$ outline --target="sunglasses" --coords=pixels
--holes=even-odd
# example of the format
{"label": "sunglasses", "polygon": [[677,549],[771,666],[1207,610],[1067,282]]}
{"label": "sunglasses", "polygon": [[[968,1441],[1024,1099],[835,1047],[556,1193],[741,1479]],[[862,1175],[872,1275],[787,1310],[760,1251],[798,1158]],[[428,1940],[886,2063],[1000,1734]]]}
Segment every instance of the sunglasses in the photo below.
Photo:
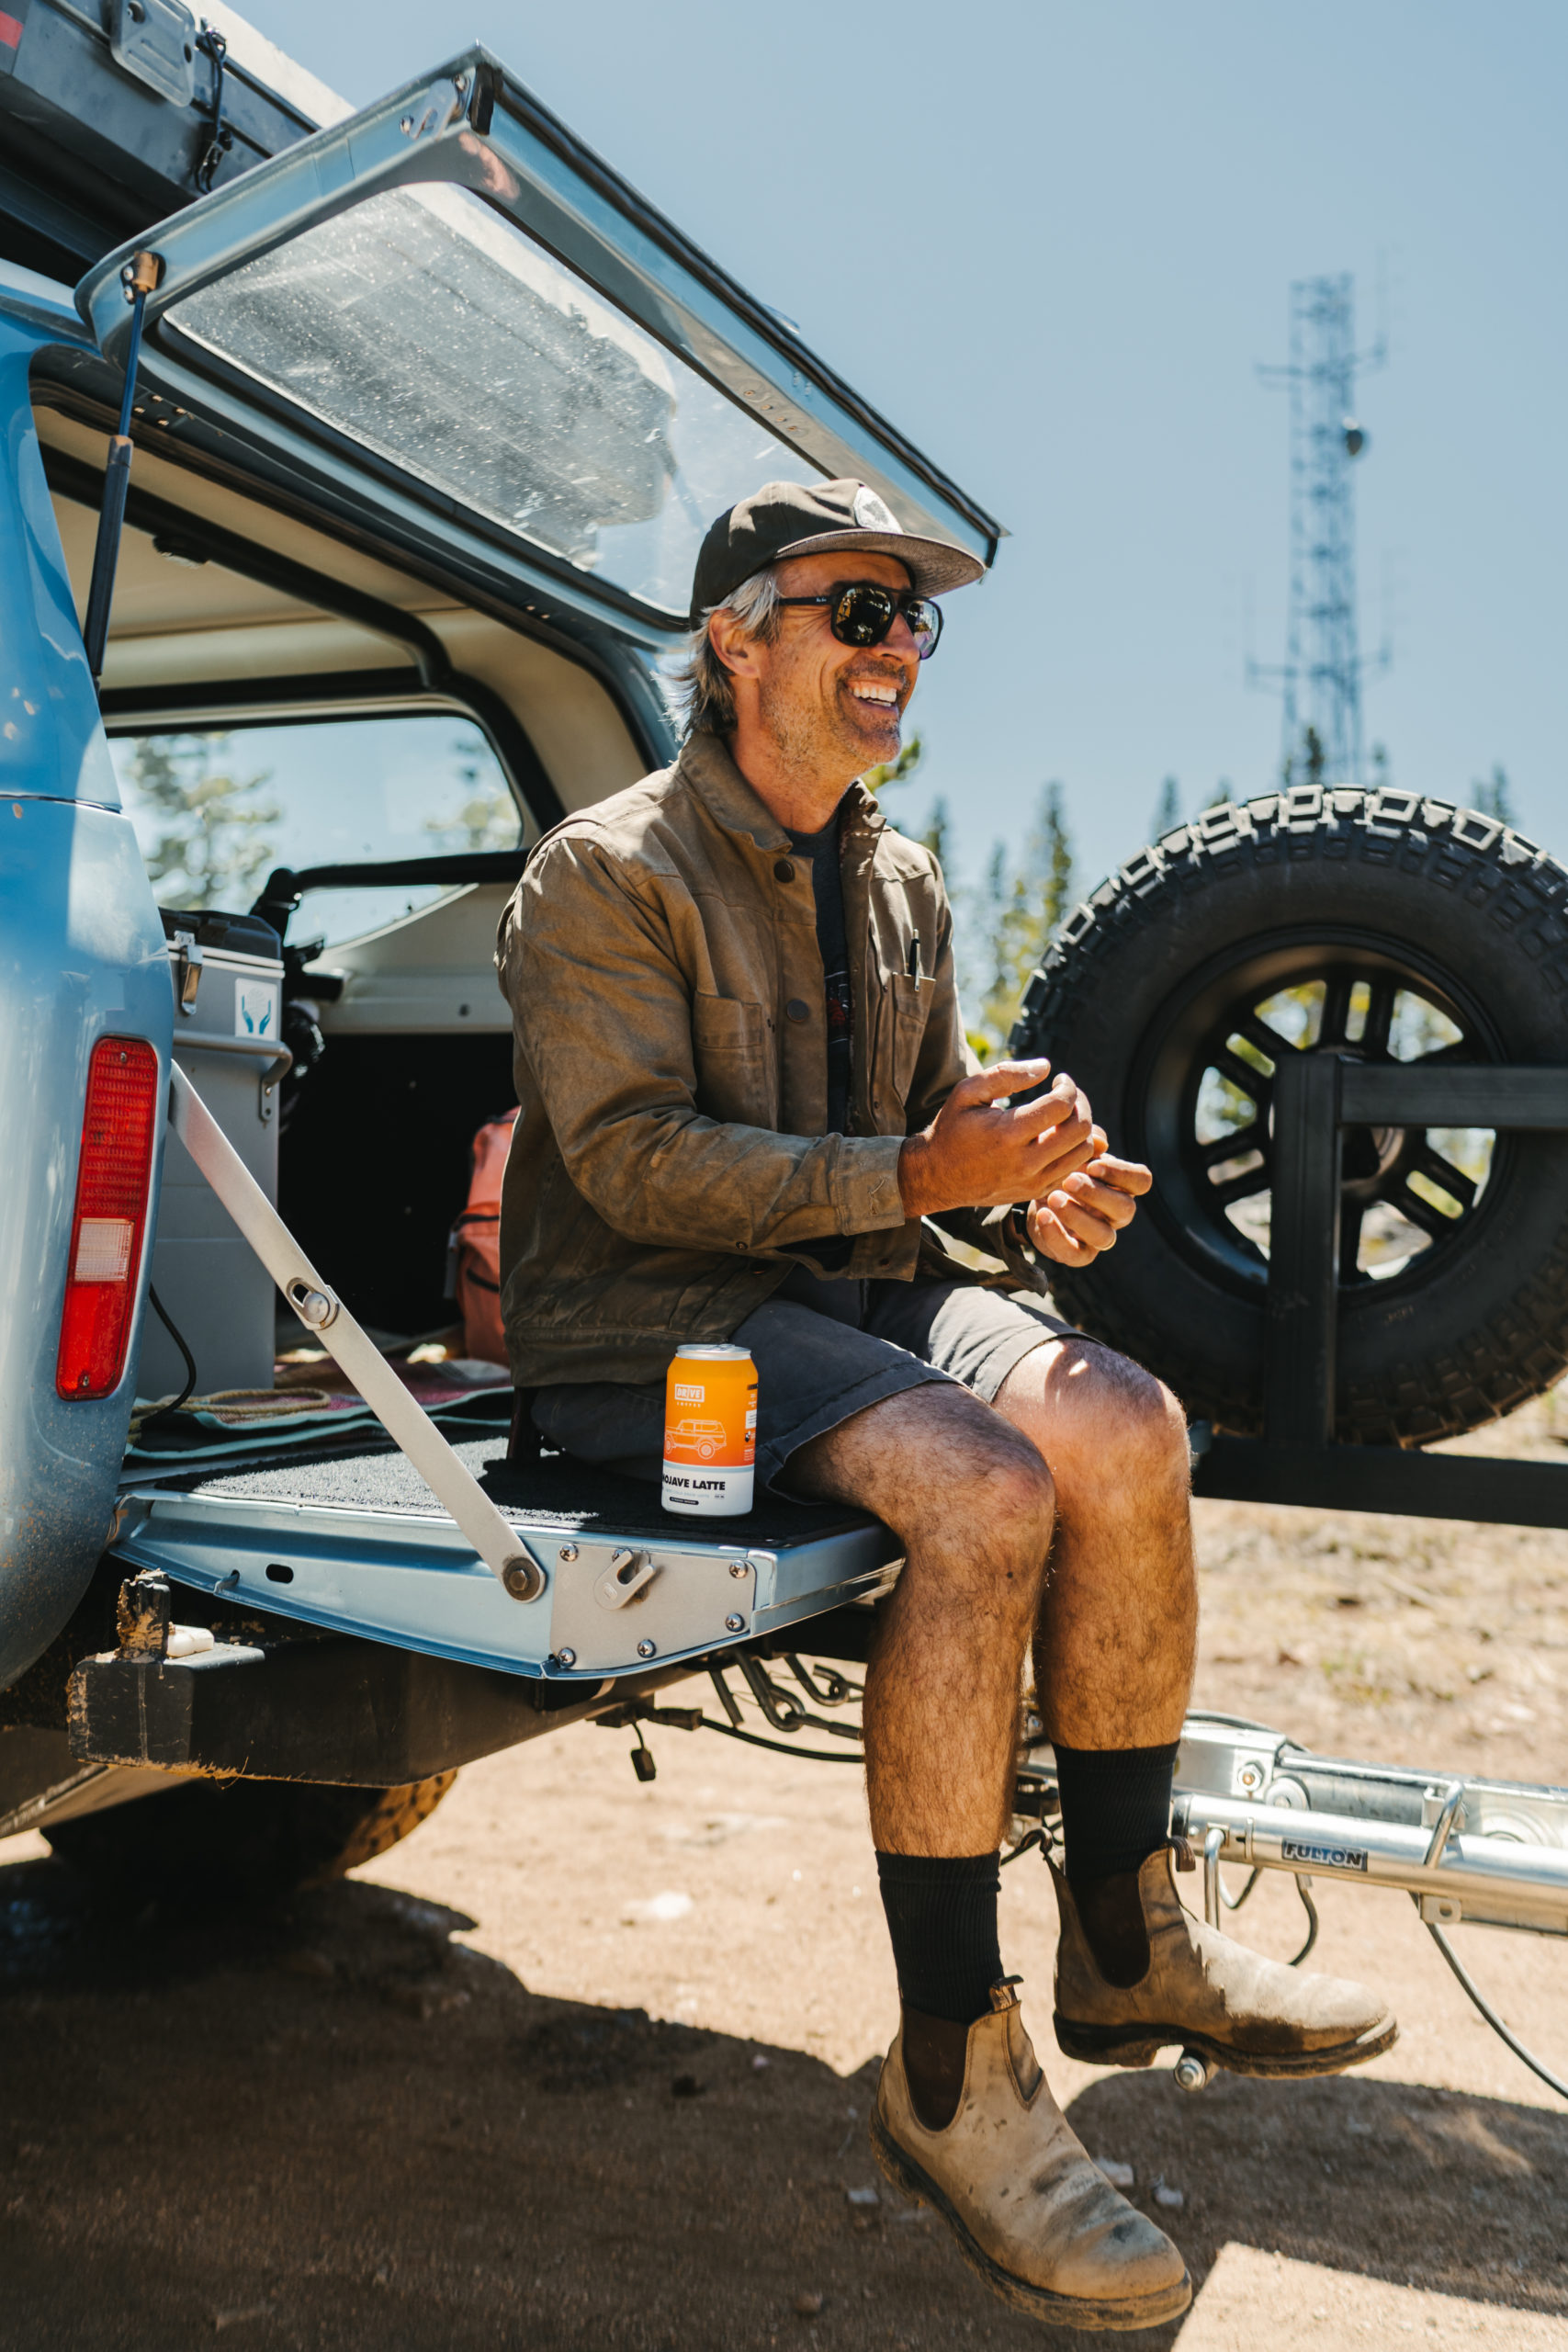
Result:
{"label": "sunglasses", "polygon": [[840,643],[862,650],[884,644],[899,615],[906,620],[922,662],[934,653],[942,633],[942,615],[935,601],[907,592],[896,592],[875,582],[840,582],[826,593],[812,596],[780,597],[781,605],[828,607],[831,635]]}

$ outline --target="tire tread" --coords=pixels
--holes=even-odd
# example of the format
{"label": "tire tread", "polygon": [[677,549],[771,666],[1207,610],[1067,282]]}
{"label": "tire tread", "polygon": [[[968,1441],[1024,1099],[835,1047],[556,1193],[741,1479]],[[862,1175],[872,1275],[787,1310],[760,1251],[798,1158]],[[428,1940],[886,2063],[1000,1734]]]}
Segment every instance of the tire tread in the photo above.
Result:
{"label": "tire tread", "polygon": [[[1118,985],[1114,973],[1153,936],[1177,921],[1196,937],[1213,933],[1221,898],[1238,878],[1312,864],[1387,869],[1406,906],[1437,922],[1444,899],[1459,899],[1483,914],[1502,955],[1527,959],[1568,1058],[1568,868],[1498,819],[1423,794],[1392,788],[1302,786],[1208,809],[1127,862],[1070,912],[1028,985],[1009,1047],[1015,1056],[1040,1056],[1070,1034],[1087,996]],[[1568,1200],[1562,1226],[1548,1254],[1520,1272],[1510,1291],[1456,1348],[1413,1350],[1376,1387],[1348,1374],[1340,1385],[1337,1433],[1342,1442],[1412,1445],[1459,1434],[1508,1412],[1553,1384],[1568,1367]],[[1161,1330],[1154,1367],[1196,1410],[1245,1433],[1259,1423],[1256,1366],[1224,1363],[1200,1344],[1184,1348]],[[1096,1337],[1141,1362],[1153,1354],[1151,1323],[1088,1272],[1051,1269],[1051,1289],[1062,1312]]]}

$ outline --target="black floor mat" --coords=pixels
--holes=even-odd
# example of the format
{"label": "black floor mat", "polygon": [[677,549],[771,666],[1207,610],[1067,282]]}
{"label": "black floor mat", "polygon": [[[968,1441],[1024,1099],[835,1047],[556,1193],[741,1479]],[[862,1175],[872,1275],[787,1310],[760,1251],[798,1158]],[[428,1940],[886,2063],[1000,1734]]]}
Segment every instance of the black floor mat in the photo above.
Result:
{"label": "black floor mat", "polygon": [[[504,1436],[495,1433],[454,1442],[454,1449],[509,1519],[591,1532],[599,1526],[644,1541],[670,1541],[678,1528],[702,1540],[779,1547],[812,1542],[865,1522],[865,1515],[840,1505],[795,1503],[764,1494],[751,1513],[732,1518],[692,1521],[663,1512],[655,1485],[553,1454],[519,1469],[506,1466]],[[227,1461],[206,1471],[180,1471],[134,1482],[141,1492],[153,1486],[221,1500],[228,1498],[396,1511],[427,1511],[440,1507],[406,1456],[384,1441],[367,1440],[355,1447],[308,1451],[281,1461],[274,1454],[250,1466]]]}

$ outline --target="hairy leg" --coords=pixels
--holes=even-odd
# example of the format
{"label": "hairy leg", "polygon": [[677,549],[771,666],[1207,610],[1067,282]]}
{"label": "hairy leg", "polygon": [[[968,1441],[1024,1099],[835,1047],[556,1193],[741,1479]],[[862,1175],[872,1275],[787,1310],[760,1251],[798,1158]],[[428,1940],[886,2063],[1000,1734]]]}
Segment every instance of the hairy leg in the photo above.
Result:
{"label": "hairy leg", "polygon": [[1022,1666],[1038,1611],[1052,1530],[1052,1482],[1037,1447],[963,1387],[932,1382],[870,1408],[806,1446],[791,1462],[791,1484],[802,1492],[858,1504],[884,1520],[903,1541],[907,1563],[887,1608],[867,1678],[863,1714],[871,1826],[879,1851],[917,1856],[970,1856],[995,1851],[1010,1804]]}
{"label": "hairy leg", "polygon": [[1190,1466],[1184,1416],[1171,1393],[1142,1368],[1092,1342],[1069,1338],[1034,1349],[1010,1372],[997,1398],[996,1410],[1032,1442],[1050,1465],[1056,1498],[1055,1539],[1034,1645],[1037,1690],[1047,1736],[1075,1748],[1110,1749],[1159,1746],[1178,1739],[1190,1690],[1196,1651],[1197,1596],[1190,1509]]}

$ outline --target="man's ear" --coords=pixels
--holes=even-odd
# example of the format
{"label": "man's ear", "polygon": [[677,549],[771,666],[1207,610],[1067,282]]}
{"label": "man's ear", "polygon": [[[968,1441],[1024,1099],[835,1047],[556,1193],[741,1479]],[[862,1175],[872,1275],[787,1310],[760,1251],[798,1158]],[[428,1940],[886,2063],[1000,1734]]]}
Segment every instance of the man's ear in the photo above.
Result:
{"label": "man's ear", "polygon": [[738,616],[726,611],[722,607],[710,614],[707,626],[710,646],[721,664],[731,676],[757,674],[758,665],[755,656],[757,639],[747,631]]}

